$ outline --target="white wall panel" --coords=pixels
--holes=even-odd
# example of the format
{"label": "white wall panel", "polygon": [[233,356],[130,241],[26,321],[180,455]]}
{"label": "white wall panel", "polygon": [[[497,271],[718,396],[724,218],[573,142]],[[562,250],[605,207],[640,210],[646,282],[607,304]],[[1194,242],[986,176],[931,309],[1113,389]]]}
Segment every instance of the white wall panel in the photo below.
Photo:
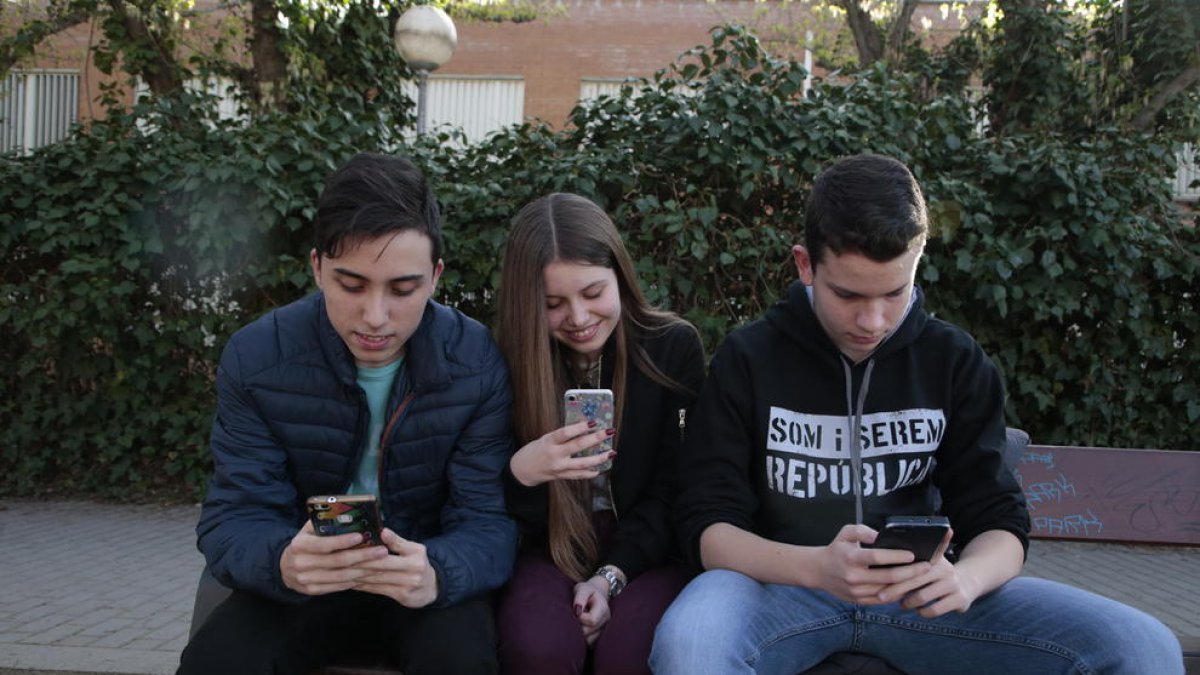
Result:
{"label": "white wall panel", "polygon": [[[430,75],[427,85],[427,129],[432,130],[439,126],[446,125],[462,129],[471,143],[483,140],[487,135],[504,127],[521,123],[524,116],[525,83],[523,78],[515,76],[487,76],[441,75]],[[415,102],[417,97],[417,88],[415,80],[405,84],[406,92]]]}
{"label": "white wall panel", "polygon": [[77,122],[80,78],[77,71],[30,71],[26,72],[12,72],[0,85],[0,152],[19,150],[28,151],[66,138],[72,124]]}

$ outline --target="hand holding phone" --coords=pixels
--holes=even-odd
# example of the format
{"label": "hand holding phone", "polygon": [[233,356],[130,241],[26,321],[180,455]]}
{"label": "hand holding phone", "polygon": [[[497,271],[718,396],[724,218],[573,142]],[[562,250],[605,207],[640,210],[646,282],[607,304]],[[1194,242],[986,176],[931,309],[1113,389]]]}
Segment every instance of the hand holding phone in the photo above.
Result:
{"label": "hand holding phone", "polygon": [[[612,428],[615,423],[615,412],[613,392],[608,389],[569,389],[564,394],[564,410],[565,426],[586,420],[593,421],[601,428]],[[572,456],[578,457],[589,456],[601,453],[607,454],[613,450],[613,443],[611,435],[598,445]],[[611,469],[613,461],[609,460],[596,467],[597,471],[603,472]]]}
{"label": "hand holding phone", "polygon": [[369,536],[358,546],[382,545],[381,522],[375,495],[321,495],[308,498],[305,504],[315,533],[320,536],[334,536],[354,532],[365,533]]}
{"label": "hand holding phone", "polygon": [[[913,562],[930,561],[950,528],[950,523],[946,516],[889,516],[873,544],[863,546],[867,548],[908,550],[916,556]],[[887,567],[896,565],[876,565],[872,567]]]}

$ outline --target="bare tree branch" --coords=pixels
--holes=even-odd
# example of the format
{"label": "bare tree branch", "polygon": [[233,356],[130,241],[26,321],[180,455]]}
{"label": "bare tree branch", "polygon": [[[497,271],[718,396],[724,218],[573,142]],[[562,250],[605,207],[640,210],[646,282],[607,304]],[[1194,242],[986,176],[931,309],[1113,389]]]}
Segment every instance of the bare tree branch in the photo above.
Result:
{"label": "bare tree branch", "polygon": [[1200,82],[1200,60],[1193,59],[1189,66],[1163,85],[1151,98],[1143,109],[1135,116],[1131,123],[1133,130],[1144,131],[1150,128],[1158,114],[1172,100],[1184,91]]}
{"label": "bare tree branch", "polygon": [[47,19],[28,22],[21,26],[15,34],[0,41],[0,77],[4,77],[20,60],[32,55],[40,43],[52,36],[89,20],[96,13],[96,5],[91,2],[52,2],[47,7]]}

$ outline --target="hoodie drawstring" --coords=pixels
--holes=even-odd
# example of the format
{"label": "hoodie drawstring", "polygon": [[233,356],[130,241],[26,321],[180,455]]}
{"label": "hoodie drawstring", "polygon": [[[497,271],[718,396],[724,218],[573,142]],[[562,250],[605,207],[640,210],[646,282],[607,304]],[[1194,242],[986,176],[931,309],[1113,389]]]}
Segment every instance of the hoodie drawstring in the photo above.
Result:
{"label": "hoodie drawstring", "polygon": [[852,390],[852,366],[843,359],[844,370],[846,377],[846,393],[848,413],[848,434],[847,439],[849,443],[852,472],[853,487],[855,498],[855,524],[863,524],[863,519],[861,436],[860,432],[863,409],[869,385],[874,363],[873,359],[868,360],[865,370],[856,406],[853,405]]}

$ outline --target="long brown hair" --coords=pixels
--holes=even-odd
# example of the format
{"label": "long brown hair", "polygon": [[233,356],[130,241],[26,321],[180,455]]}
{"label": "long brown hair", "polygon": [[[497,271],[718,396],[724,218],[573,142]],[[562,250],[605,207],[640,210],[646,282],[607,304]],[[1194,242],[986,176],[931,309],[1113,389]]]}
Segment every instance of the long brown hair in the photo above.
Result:
{"label": "long brown hair", "polygon": [[[498,291],[497,340],[510,368],[514,392],[513,421],[519,446],[530,442],[562,426],[561,399],[571,382],[563,347],[549,333],[543,270],[554,261],[602,266],[615,271],[621,304],[621,316],[610,339],[613,344],[613,393],[618,404],[614,428],[620,429],[629,362],[655,381],[672,389],[684,390],[654,365],[641,345],[641,336],[678,324],[689,325],[675,314],[649,306],[639,286],[632,261],[615,226],[604,211],[583,196],[558,192],[538,199],[524,207],[513,220],[506,245]],[[553,480],[549,486],[549,541],[551,557],[562,572],[579,581],[587,577],[598,560],[597,542],[591,519],[591,482],[584,480]]]}

